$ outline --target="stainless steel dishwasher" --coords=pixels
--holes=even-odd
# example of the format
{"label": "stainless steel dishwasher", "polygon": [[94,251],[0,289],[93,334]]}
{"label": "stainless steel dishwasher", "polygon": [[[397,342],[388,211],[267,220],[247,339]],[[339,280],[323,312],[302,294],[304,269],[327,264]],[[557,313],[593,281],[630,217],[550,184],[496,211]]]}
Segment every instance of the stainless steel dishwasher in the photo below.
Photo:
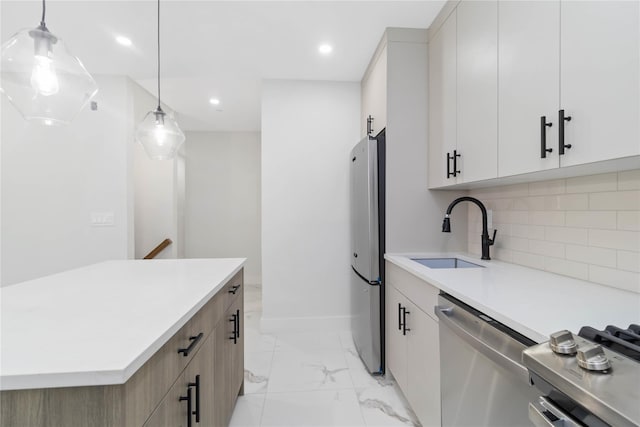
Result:
{"label": "stainless steel dishwasher", "polygon": [[441,383],[442,427],[464,426],[519,427],[532,425],[528,417],[528,403],[537,397],[537,391],[530,385],[528,370],[521,364],[522,351],[536,343],[511,329],[447,294],[440,294],[435,312],[439,319],[439,328]]}

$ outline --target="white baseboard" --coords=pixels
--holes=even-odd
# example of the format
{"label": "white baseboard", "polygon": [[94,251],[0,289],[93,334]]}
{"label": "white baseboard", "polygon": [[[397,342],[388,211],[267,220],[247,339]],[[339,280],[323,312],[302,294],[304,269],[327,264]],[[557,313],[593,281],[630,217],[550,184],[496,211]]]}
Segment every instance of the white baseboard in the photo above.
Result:
{"label": "white baseboard", "polygon": [[350,330],[351,326],[351,320],[352,316],[309,317],[273,318],[266,318],[263,316],[260,322],[261,331],[266,332],[283,332],[320,331],[333,332]]}

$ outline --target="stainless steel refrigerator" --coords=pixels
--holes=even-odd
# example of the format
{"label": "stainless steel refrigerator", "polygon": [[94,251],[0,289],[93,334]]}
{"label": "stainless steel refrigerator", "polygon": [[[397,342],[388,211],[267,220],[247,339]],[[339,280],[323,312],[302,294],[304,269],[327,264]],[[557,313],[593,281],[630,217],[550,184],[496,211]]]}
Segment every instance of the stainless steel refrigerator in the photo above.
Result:
{"label": "stainless steel refrigerator", "polygon": [[385,183],[384,179],[385,163],[385,130],[375,137],[366,137],[355,146],[351,152],[351,171],[350,175],[351,187],[351,286],[352,332],[356,348],[362,360],[372,374],[384,374],[384,238],[385,234],[384,217]]}

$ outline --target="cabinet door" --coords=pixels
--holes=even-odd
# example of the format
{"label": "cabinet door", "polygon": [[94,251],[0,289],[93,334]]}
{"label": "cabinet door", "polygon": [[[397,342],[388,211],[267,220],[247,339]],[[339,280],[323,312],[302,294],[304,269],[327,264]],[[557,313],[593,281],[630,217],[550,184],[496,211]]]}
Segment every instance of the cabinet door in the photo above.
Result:
{"label": "cabinet door", "polygon": [[[435,36],[429,41],[429,86],[428,90],[429,102],[429,187],[433,188],[456,184],[456,177],[447,177],[447,154],[453,155],[453,152],[456,148],[456,12],[454,9]],[[453,173],[453,166],[451,161],[451,170]]]}
{"label": "cabinet door", "polygon": [[[559,101],[559,79],[560,7],[558,1],[499,1],[498,6],[498,36],[499,40],[498,53],[498,114],[499,118],[498,131],[498,176],[507,176],[559,167],[557,148],[557,120]],[[541,116],[546,116],[547,122],[552,122],[552,128],[546,128],[546,145],[554,151],[547,154],[545,159],[541,158],[541,131],[540,120]]]}
{"label": "cabinet door", "polygon": [[402,313],[399,306],[406,307],[406,299],[392,286],[386,285],[386,323],[386,359],[387,367],[391,372],[402,390],[406,392],[407,380],[407,343],[406,338],[403,334],[401,326],[401,317]]}
{"label": "cabinet door", "polygon": [[184,375],[181,374],[165,396],[161,402],[144,424],[144,427],[187,427],[188,408],[186,400],[180,400],[181,397],[187,397],[188,392]]}
{"label": "cabinet door", "polygon": [[192,386],[192,410],[198,412],[198,414],[193,414],[192,422],[196,422],[198,417],[202,426],[214,426],[215,418],[214,396],[215,376],[215,331],[213,331],[202,345],[184,372],[184,381]]}
{"label": "cabinet door", "polygon": [[385,46],[380,53],[375,63],[362,83],[362,118],[361,122],[362,130],[361,136],[365,137],[367,133],[367,118],[370,114],[373,118],[372,129],[373,129],[372,136],[377,135],[382,129],[386,127],[387,115],[387,47]]}
{"label": "cabinet door", "polygon": [[568,166],[640,154],[640,59],[640,3],[636,1],[562,1],[561,6],[561,90],[560,105],[572,119],[565,126],[565,144],[573,145],[561,158],[561,166]]}
{"label": "cabinet door", "polygon": [[410,314],[406,316],[409,330],[407,344],[407,367],[409,374],[406,394],[410,404],[421,423],[424,427],[439,426],[441,422],[440,399],[440,365],[439,342],[438,323],[413,304],[408,303]]}
{"label": "cabinet door", "polygon": [[229,399],[230,411],[233,412],[238,395],[243,393],[244,369],[244,328],[243,299],[240,294],[230,308],[230,313],[235,313],[237,317],[237,336],[235,340],[229,340],[229,345],[230,349],[229,353],[231,378],[231,386],[229,390]]}
{"label": "cabinet door", "polygon": [[498,119],[497,55],[498,51],[497,26],[497,1],[473,1],[465,0],[458,4],[457,13],[457,149],[461,156],[458,160],[459,168],[461,172],[457,182],[472,182],[497,177]]}

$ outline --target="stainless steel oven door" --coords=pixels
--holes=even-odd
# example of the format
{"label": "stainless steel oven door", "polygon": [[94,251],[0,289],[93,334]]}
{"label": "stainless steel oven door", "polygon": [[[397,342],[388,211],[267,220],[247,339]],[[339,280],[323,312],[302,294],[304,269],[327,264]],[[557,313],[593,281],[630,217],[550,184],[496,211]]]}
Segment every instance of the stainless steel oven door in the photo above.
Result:
{"label": "stainless steel oven door", "polygon": [[560,408],[553,404],[547,399],[541,396],[538,401],[529,403],[529,418],[536,427],[556,427],[560,426],[565,427],[580,427],[584,425],[575,421],[567,414],[563,412]]}

